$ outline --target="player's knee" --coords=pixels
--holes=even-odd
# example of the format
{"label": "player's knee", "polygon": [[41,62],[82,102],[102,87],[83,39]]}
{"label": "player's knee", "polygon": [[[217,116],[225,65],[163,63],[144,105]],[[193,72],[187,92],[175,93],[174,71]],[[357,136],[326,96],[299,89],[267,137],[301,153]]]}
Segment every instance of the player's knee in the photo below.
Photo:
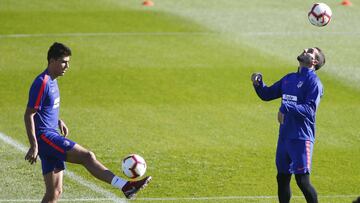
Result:
{"label": "player's knee", "polygon": [[277,179],[278,185],[282,185],[281,186],[290,184],[291,176],[291,174],[286,174],[278,173],[277,175]]}
{"label": "player's knee", "polygon": [[94,153],[90,151],[88,151],[85,156],[85,160],[91,162],[96,160],[96,157]]}
{"label": "player's knee", "polygon": [[47,191],[45,195],[47,197],[45,198],[51,201],[55,201],[59,199],[63,191],[62,192],[62,188],[55,188],[55,189],[51,191]]}
{"label": "player's knee", "polygon": [[58,199],[59,199],[63,191],[62,192],[62,188],[59,188],[55,190],[55,194],[54,194],[57,200]]}
{"label": "player's knee", "polygon": [[308,188],[306,187],[310,186],[310,182],[308,174],[299,174],[295,175],[296,182],[300,189],[301,188]]}

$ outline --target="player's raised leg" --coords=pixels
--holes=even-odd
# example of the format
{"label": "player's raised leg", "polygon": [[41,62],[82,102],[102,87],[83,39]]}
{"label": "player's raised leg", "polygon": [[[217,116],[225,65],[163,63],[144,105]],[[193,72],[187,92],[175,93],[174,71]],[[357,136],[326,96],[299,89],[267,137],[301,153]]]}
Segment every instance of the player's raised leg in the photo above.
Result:
{"label": "player's raised leg", "polygon": [[[75,145],[71,150],[67,151],[66,156],[66,161],[72,163],[80,164],[84,166],[91,174],[100,180],[101,180],[110,184],[115,175],[110,171],[101,163],[97,160],[95,154],[92,152],[86,149],[78,144],[75,144]],[[123,181],[125,182],[124,185],[127,181]]]}
{"label": "player's raised leg", "polygon": [[42,203],[56,203],[60,197],[61,193],[62,195],[63,176],[63,170],[61,169],[55,169],[55,170],[44,175],[44,179],[46,188],[46,191],[44,196],[42,200]]}
{"label": "player's raised leg", "polygon": [[121,189],[127,198],[133,198],[138,191],[143,188],[148,184],[152,177],[147,177],[141,180],[137,181],[127,181],[117,176],[107,168],[99,161],[96,158],[94,153],[86,149],[78,144],[75,144],[73,148],[67,152],[67,156],[66,161],[72,163],[81,164],[95,177],[114,186],[115,187]]}

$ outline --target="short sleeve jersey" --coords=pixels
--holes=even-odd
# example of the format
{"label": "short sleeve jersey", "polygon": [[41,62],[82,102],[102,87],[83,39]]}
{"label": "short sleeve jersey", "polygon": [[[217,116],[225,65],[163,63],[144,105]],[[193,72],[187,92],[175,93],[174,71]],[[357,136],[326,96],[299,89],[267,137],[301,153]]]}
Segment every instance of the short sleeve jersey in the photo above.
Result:
{"label": "short sleeve jersey", "polygon": [[27,107],[36,109],[37,111],[34,117],[36,136],[43,132],[48,131],[57,131],[58,127],[58,120],[60,104],[60,96],[57,81],[56,79],[52,80],[48,72],[47,68],[45,71],[35,78],[34,82],[33,82],[29,92],[29,98],[28,102]]}

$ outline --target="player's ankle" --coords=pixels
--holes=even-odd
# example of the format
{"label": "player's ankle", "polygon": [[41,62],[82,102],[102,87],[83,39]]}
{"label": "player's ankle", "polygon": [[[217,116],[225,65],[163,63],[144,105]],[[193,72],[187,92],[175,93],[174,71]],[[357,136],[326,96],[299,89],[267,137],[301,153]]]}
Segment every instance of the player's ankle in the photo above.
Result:
{"label": "player's ankle", "polygon": [[122,189],[124,186],[128,181],[125,180],[117,176],[114,176],[111,182],[111,185],[117,188]]}

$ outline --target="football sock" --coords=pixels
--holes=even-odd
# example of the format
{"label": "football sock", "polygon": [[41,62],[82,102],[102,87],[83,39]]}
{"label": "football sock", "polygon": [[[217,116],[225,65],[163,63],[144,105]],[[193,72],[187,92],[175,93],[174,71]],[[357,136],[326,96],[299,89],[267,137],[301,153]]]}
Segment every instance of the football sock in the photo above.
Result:
{"label": "football sock", "polygon": [[290,182],[291,178],[291,174],[285,174],[279,173],[277,174],[278,190],[278,194],[279,202],[282,203],[288,203],[290,202],[291,194]]}
{"label": "football sock", "polygon": [[117,176],[114,176],[111,182],[111,185],[117,188],[122,189],[123,187],[127,182],[127,181]]}
{"label": "football sock", "polygon": [[307,172],[307,174],[296,174],[295,176],[297,184],[303,193],[307,201],[307,203],[318,203],[317,194],[317,193],[313,186],[311,185],[310,180],[310,176]]}

